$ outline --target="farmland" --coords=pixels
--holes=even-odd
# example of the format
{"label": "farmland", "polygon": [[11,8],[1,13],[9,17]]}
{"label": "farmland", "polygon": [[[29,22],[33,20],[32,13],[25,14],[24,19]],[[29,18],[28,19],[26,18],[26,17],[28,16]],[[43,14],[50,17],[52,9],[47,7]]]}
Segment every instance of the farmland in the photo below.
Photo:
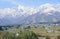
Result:
{"label": "farmland", "polygon": [[53,26],[55,27],[51,26],[53,27],[44,28],[44,27],[33,28],[29,29],[37,34],[44,36],[59,36],[60,35],[60,31],[58,30],[60,30],[60,26],[55,26],[57,27]]}
{"label": "farmland", "polygon": [[[4,28],[5,30],[0,30],[0,39],[43,39],[44,38],[47,39],[47,36],[48,38],[53,38],[53,39],[60,39],[59,37],[60,37],[60,26],[56,26],[56,25],[53,26],[53,25],[30,25],[30,24],[29,25],[16,25],[16,26],[12,26],[10,27],[10,26],[8,27],[7,26]],[[6,27],[7,27],[7,28]],[[6,28],[6,29],[5,29]]]}

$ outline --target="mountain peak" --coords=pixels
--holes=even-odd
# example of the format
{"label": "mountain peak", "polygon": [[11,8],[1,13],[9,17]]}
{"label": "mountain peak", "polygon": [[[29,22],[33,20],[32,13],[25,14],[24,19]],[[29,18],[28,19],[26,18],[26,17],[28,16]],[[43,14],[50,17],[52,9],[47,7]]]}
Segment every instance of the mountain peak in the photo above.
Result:
{"label": "mountain peak", "polygon": [[42,22],[46,21],[49,22],[53,20],[54,21],[60,21],[60,16],[59,18],[60,14],[60,4],[56,4],[56,5],[48,3],[41,5],[40,6],[35,8],[23,6],[19,5],[18,7],[12,8],[8,8],[0,9],[0,22],[6,23],[10,22],[11,23],[17,23],[26,22],[24,21],[29,22],[34,22],[32,21],[36,22],[39,21],[37,22],[41,22],[42,20]]}
{"label": "mountain peak", "polygon": [[38,8],[40,12],[47,14],[53,14],[50,12],[60,12],[60,8],[57,7],[59,7],[56,3],[56,5],[48,3],[45,4],[41,5],[38,7]]}

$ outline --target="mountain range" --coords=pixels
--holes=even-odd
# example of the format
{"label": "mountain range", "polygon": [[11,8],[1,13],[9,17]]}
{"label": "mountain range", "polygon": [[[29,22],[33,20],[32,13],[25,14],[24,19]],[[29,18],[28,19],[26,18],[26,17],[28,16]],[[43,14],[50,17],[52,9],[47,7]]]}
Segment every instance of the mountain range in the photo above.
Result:
{"label": "mountain range", "polygon": [[18,7],[10,8],[6,8],[0,9],[0,24],[15,24],[28,23],[33,23],[46,22],[60,22],[60,4],[53,4],[45,3],[47,4],[43,4],[38,7],[33,7],[35,8],[31,7],[33,8],[24,6],[19,5]]}

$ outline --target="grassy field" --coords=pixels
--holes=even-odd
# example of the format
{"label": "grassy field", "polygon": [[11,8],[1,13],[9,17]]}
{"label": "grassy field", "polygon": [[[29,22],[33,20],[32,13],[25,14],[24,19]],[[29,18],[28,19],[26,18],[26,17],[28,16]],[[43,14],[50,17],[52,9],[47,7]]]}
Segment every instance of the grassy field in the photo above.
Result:
{"label": "grassy field", "polygon": [[0,32],[0,39],[37,39],[37,38],[36,34],[32,31],[19,29],[9,29],[11,30],[1,31]]}
{"label": "grassy field", "polygon": [[[18,28],[17,29],[15,28],[3,31],[0,31],[0,39],[31,39],[31,37],[34,37],[32,39],[37,39],[37,35],[43,36],[47,37],[46,36],[50,37],[48,36],[57,36],[55,37],[59,36],[60,37],[60,26],[54,26],[46,27],[43,26],[39,27],[31,27],[26,29],[22,29]],[[47,31],[52,30],[54,31],[49,32]],[[60,39],[60,38],[59,38],[59,39]]]}
{"label": "grassy field", "polygon": [[60,35],[60,31],[57,30],[60,30],[60,26],[54,26],[47,29],[50,30],[54,30],[53,32],[49,32],[44,28],[42,27],[34,28],[29,29],[37,34],[44,36],[59,36]]}

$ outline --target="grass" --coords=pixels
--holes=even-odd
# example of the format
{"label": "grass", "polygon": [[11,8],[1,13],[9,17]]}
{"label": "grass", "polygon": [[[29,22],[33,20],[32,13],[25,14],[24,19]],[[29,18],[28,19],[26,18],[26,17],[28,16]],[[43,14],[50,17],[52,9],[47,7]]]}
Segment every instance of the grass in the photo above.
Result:
{"label": "grass", "polygon": [[[58,39],[60,37],[60,31],[59,32],[47,32],[47,30],[45,29],[45,27],[37,27],[36,29],[35,27],[32,27],[29,30],[17,29],[15,27],[14,29],[10,29],[5,31],[0,31],[0,39],[6,38],[8,35],[9,39],[13,39],[12,37],[13,37],[13,35],[15,35],[16,33],[19,33],[19,36],[17,37],[19,39],[21,37],[22,39],[24,39],[25,37],[27,38],[29,36],[29,38],[32,32],[34,32],[37,36],[38,34],[42,36],[58,36]],[[56,31],[55,30],[60,30],[60,26],[53,26],[48,29]],[[34,38],[34,39],[36,39]],[[15,34],[14,33],[15,33]],[[26,36],[27,36],[27,37]]]}
{"label": "grass", "polygon": [[[32,31],[20,29],[9,29],[11,30],[1,31],[0,32],[0,39],[37,39],[37,38],[36,34]],[[17,36],[17,34],[18,34],[18,35]]]}
{"label": "grass", "polygon": [[[60,35],[60,31],[58,32],[47,32],[47,30],[46,29],[42,27],[37,27],[39,28],[31,28],[30,30],[36,33],[37,34],[45,36],[59,36]],[[55,26],[57,27],[54,26],[48,29],[56,30],[60,30],[60,26]]]}

